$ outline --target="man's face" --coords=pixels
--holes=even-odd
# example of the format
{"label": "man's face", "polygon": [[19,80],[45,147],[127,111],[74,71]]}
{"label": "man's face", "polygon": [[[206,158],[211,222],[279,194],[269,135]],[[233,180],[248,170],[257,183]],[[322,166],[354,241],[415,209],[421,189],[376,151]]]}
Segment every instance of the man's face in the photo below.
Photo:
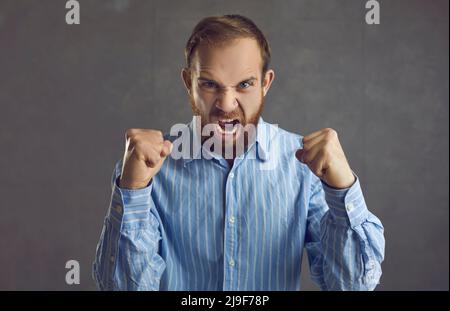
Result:
{"label": "man's face", "polygon": [[245,126],[249,124],[257,124],[263,107],[264,97],[267,92],[275,74],[270,69],[262,78],[262,59],[260,49],[256,40],[248,38],[242,38],[231,41],[219,46],[201,45],[196,49],[193,59],[191,70],[184,69],[182,76],[189,93],[190,101],[195,115],[201,116],[202,128],[207,124],[214,124],[214,134],[215,138],[221,139],[224,145],[234,145],[242,132],[238,130],[239,126],[232,126],[238,124]]}

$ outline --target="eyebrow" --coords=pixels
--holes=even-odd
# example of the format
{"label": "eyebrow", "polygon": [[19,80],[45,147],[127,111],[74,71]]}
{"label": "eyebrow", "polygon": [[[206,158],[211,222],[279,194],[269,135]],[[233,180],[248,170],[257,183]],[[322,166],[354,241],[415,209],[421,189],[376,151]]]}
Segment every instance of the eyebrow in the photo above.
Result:
{"label": "eyebrow", "polygon": [[[221,84],[216,81],[212,79],[200,76],[198,79],[198,80],[210,82],[213,82],[217,84]],[[244,82],[253,81],[257,80],[257,78],[253,76],[252,76],[248,78],[240,81],[239,83],[238,81],[238,84]]]}

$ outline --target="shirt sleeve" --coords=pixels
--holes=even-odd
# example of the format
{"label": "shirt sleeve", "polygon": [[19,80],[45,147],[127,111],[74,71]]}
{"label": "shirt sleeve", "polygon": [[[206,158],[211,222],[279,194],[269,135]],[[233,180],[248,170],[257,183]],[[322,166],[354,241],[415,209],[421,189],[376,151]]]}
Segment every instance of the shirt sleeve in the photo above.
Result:
{"label": "shirt sleeve", "polygon": [[112,196],[109,208],[105,218],[93,265],[93,277],[100,290],[158,290],[161,277],[165,269],[165,262],[159,254],[159,243],[161,239],[159,218],[151,196],[152,186],[151,182],[146,188],[135,190],[121,189],[118,185],[121,169],[121,160],[116,165],[111,181],[112,191]]}
{"label": "shirt sleeve", "polygon": [[379,219],[368,210],[363,195],[358,178],[355,174],[356,180],[350,188],[344,189],[335,189],[328,186],[315,176],[313,178],[307,221],[307,230],[305,242],[305,247],[307,251],[312,280],[323,290],[374,290],[379,282],[382,273],[381,264],[384,259],[385,242],[383,233],[384,229]]}

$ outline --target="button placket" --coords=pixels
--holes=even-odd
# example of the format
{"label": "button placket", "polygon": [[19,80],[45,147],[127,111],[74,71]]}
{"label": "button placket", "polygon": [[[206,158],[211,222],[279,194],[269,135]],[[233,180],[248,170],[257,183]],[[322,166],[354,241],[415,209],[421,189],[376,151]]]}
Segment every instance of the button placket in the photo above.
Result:
{"label": "button placket", "polygon": [[225,254],[224,255],[226,259],[225,264],[226,265],[225,270],[226,275],[224,277],[224,289],[227,289],[233,287],[235,277],[234,270],[236,266],[235,250],[236,246],[235,240],[236,236],[236,230],[235,226],[236,220],[235,216],[233,215],[235,203],[234,182],[236,175],[232,170],[228,175],[226,180],[226,184],[225,213],[225,219],[229,226],[225,226],[226,242],[224,245],[225,249],[224,250]]}

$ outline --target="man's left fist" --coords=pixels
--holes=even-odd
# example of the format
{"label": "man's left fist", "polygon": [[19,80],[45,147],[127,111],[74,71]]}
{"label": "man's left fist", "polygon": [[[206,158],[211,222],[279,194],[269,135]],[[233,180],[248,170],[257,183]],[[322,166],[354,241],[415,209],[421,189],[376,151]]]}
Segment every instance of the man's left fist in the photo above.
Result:
{"label": "man's left fist", "polygon": [[354,183],[356,179],[349,165],[339,141],[338,136],[336,131],[330,128],[325,128],[303,137],[303,149],[297,150],[296,157],[299,161],[307,165],[314,174],[331,187],[341,189],[350,187]]}

